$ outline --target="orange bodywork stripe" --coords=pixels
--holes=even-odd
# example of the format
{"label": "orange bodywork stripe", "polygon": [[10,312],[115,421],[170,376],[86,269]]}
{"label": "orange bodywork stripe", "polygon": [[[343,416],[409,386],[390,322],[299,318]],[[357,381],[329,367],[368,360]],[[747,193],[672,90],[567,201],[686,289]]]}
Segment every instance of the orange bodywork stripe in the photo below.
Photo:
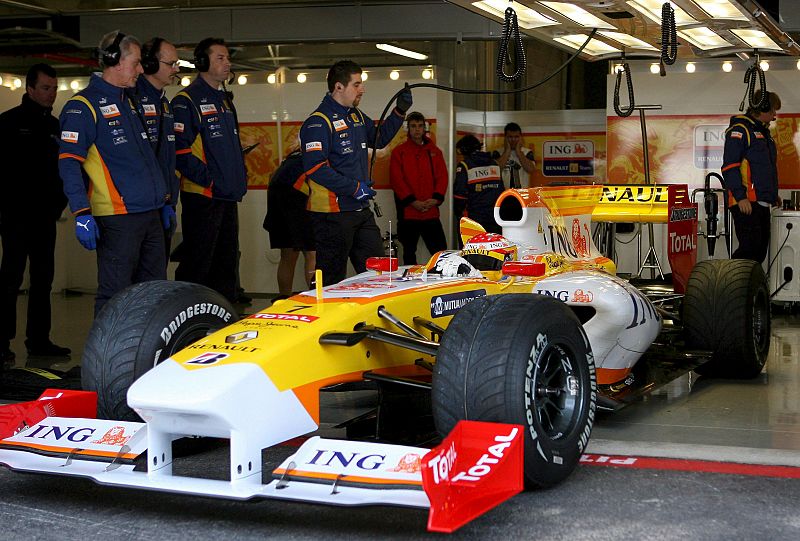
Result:
{"label": "orange bodywork stripe", "polygon": [[596,368],[597,382],[599,384],[611,384],[623,380],[630,372],[630,368],[615,369],[607,368]]}
{"label": "orange bodywork stripe", "polygon": [[[60,453],[64,455],[73,454],[73,456],[77,455],[98,456],[113,458],[119,455],[115,452],[95,450],[73,449],[68,451],[62,447],[56,447],[36,444],[25,442],[18,442],[0,442],[0,446],[13,448],[16,447],[23,447],[38,450],[56,453]],[[130,459],[134,459],[139,455],[127,453],[120,456],[121,458]]]}
{"label": "orange bodywork stripe", "polygon": [[[379,485],[398,485],[421,486],[421,480],[382,479],[350,475],[346,475],[346,482]],[[287,470],[282,468],[278,468],[272,472],[276,475],[280,475],[287,474],[293,477],[298,477],[316,479],[322,479],[335,480],[339,478],[340,474],[333,474],[317,472],[310,472],[291,470]]]}
{"label": "orange bodywork stripe", "polygon": [[313,419],[315,423],[319,424],[319,392],[322,387],[339,383],[359,381],[363,379],[362,375],[364,371],[360,371],[343,374],[309,383],[292,389],[292,391]]}

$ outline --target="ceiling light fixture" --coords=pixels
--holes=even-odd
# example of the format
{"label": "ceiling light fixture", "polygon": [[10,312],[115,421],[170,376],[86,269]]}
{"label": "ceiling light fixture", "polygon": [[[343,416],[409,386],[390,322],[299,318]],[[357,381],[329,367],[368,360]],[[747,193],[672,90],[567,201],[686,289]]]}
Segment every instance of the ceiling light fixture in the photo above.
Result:
{"label": "ceiling light fixture", "polygon": [[76,91],[78,90],[80,86],[80,82],[76,79],[77,80],[72,80],[69,85],[72,90]]}
{"label": "ceiling light fixture", "polygon": [[733,45],[707,27],[697,27],[692,29],[681,30],[677,32],[679,36],[700,49],[705,50],[731,46]]}
{"label": "ceiling light fixture", "polygon": [[[534,10],[528,8],[521,4],[516,4],[514,8],[516,12],[519,26],[524,29],[530,29],[561,24],[559,22]],[[509,4],[508,0],[484,0],[471,3],[474,7],[490,14],[502,21],[505,19],[505,11]]]}
{"label": "ceiling light fixture", "polygon": [[237,83],[240,85],[246,85],[248,81],[248,76],[245,74],[241,74],[243,75],[239,75],[237,79]]}
{"label": "ceiling light fixture", "polygon": [[550,9],[568,19],[584,27],[591,28],[601,28],[615,30],[617,28],[580,7],[574,4],[570,3],[550,1],[539,1],[538,3]]}
{"label": "ceiling light fixture", "polygon": [[660,65],[657,63],[652,63],[649,69],[651,74],[659,74],[660,72]]}
{"label": "ceiling light fixture", "polygon": [[267,80],[268,84],[275,84],[277,80],[277,77],[275,73],[270,73],[269,75],[268,73]]}
{"label": "ceiling light fixture", "polygon": [[766,60],[761,60],[759,65],[762,71],[766,72],[767,71],[768,71],[770,66],[768,61]]}
{"label": "ceiling light fixture", "polygon": [[178,66],[191,69],[195,69],[195,64],[189,61],[188,61],[180,59],[178,61]]}
{"label": "ceiling light fixture", "polygon": [[722,67],[723,71],[727,73],[729,73],[732,71],[733,67],[731,62],[727,61],[725,62],[723,62]]}
{"label": "ceiling light fixture", "polygon": [[762,31],[754,29],[731,29],[730,31],[751,47],[759,49],[768,49],[782,51],[781,47]]}
{"label": "ceiling light fixture", "polygon": [[388,52],[399,55],[418,60],[427,60],[428,56],[424,54],[399,47],[392,45],[384,43],[377,43],[375,48]]}
{"label": "ceiling light fixture", "polygon": [[696,67],[695,63],[691,62],[688,62],[685,68],[687,73],[695,73],[696,69]]}
{"label": "ceiling light fixture", "polygon": [[424,70],[423,68],[421,75],[423,79],[428,80],[432,79],[433,77],[433,70],[429,68],[425,68]]}
{"label": "ceiling light fixture", "polygon": [[190,85],[191,83],[191,79],[187,76],[183,76],[185,77],[182,77],[180,82],[181,86],[185,87]]}
{"label": "ceiling light fixture", "polygon": [[[582,51],[588,54],[594,56],[611,53],[619,53],[621,50],[596,39],[592,39]],[[588,38],[588,34],[574,34],[552,38],[557,42],[574,49],[579,49]]]}
{"label": "ceiling light fixture", "polygon": [[716,19],[736,20],[747,21],[747,17],[735,6],[728,0],[693,0],[693,2],[711,18]]}
{"label": "ceiling light fixture", "polygon": [[392,70],[389,75],[390,79],[395,81],[399,79],[400,75],[398,70]]}
{"label": "ceiling light fixture", "polygon": [[297,82],[301,84],[305,83],[307,80],[307,74],[305,73],[299,73],[296,78]]}
{"label": "ceiling light fixture", "polygon": [[[654,22],[661,25],[661,13],[663,2],[662,0],[627,0],[627,4]],[[691,24],[696,24],[698,21],[693,18],[686,12],[674,3],[670,2],[674,11],[675,20],[676,26],[681,26]]]}
{"label": "ceiling light fixture", "polygon": [[364,71],[363,70],[361,74],[362,82],[367,81],[369,77],[368,72]]}

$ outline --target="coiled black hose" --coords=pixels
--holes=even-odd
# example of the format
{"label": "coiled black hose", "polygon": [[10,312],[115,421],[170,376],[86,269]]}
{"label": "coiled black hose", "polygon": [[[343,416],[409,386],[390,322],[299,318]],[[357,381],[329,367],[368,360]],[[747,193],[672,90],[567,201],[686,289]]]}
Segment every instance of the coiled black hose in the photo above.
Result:
{"label": "coiled black hose", "polygon": [[661,60],[662,64],[673,65],[678,57],[677,51],[678,43],[674,10],[669,2],[665,2],[662,6],[661,45]]}
{"label": "coiled black hose", "polygon": [[[769,95],[766,88],[766,77],[764,72],[760,65],[759,57],[756,55],[754,63],[745,71],[744,81],[746,88],[745,95],[739,107],[739,111],[743,111],[746,101],[750,108],[757,110],[768,110],[769,99]],[[754,102],[756,79],[758,81],[761,92],[759,103]]]}
{"label": "coiled black hose", "polygon": [[[631,72],[628,63],[624,61],[621,65],[621,69],[616,69],[616,78],[613,101],[614,109],[618,116],[623,117],[627,117],[631,115],[634,109],[635,103]],[[620,97],[619,92],[623,73],[625,74],[628,91],[629,105],[625,108],[620,107]]]}
{"label": "coiled black hose", "polygon": [[[505,17],[496,66],[496,74],[502,81],[511,82],[518,80],[524,73],[526,69],[526,58],[521,34],[520,34],[516,12],[513,8],[509,7],[505,10]],[[504,66],[508,53],[508,47],[510,39],[514,39],[515,55],[517,67],[513,74],[509,75],[505,73]]]}

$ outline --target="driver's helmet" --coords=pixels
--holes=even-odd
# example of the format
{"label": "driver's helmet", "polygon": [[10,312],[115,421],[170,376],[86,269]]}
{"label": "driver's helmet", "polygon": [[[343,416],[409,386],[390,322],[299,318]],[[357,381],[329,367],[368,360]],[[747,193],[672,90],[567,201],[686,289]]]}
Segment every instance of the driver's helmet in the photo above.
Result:
{"label": "driver's helmet", "polygon": [[469,262],[472,266],[481,271],[501,271],[504,262],[517,260],[517,246],[501,235],[500,234],[483,232],[470,238],[461,251],[461,256]]}

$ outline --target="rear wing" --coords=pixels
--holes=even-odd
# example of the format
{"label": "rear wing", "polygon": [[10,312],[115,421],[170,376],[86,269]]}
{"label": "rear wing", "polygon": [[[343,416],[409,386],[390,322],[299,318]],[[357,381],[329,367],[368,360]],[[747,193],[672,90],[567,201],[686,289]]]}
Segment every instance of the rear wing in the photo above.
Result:
{"label": "rear wing", "polygon": [[667,250],[676,292],[682,293],[696,259],[697,235],[697,205],[692,202],[686,184],[665,184],[661,185],[608,185],[552,186],[506,191],[498,199],[495,205],[495,219],[503,228],[503,235],[526,251],[536,254],[555,252],[569,259],[597,259],[599,253],[587,232],[589,222],[617,222],[668,223]]}

